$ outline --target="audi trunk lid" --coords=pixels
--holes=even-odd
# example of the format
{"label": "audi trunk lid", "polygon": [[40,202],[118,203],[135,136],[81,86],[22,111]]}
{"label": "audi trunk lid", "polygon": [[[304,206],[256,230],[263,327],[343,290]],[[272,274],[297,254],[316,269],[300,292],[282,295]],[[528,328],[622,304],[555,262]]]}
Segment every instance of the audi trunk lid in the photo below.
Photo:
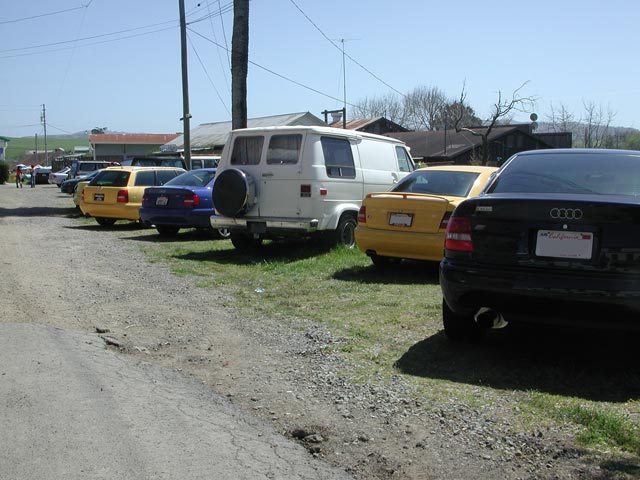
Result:
{"label": "audi trunk lid", "polygon": [[456,210],[454,216],[466,216],[471,218],[473,248],[472,259],[479,263],[542,269],[547,268],[580,271],[599,271],[640,273],[640,203],[631,201],[629,197],[604,195],[598,197],[572,194],[491,194],[464,201]]}

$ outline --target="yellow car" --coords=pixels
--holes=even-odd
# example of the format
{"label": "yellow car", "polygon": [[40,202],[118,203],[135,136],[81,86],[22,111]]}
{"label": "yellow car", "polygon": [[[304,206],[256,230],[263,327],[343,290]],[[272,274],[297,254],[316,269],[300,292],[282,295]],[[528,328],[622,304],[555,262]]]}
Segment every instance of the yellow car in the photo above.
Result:
{"label": "yellow car", "polygon": [[148,186],[160,186],[186,171],[181,168],[169,167],[115,166],[106,168],[95,177],[82,191],[80,203],[80,209],[84,215],[94,217],[99,225],[105,226],[112,225],[118,220],[125,220],[138,221],[140,208],[144,191]]}
{"label": "yellow car", "polygon": [[359,249],[368,255],[376,266],[386,266],[394,260],[409,259],[432,261],[440,261],[443,255],[445,230],[449,217],[457,205],[467,197],[477,196],[487,183],[491,175],[497,167],[467,166],[447,166],[427,167],[416,170],[404,178],[389,192],[368,194],[364,199],[358,215],[358,224],[355,234],[356,243]]}

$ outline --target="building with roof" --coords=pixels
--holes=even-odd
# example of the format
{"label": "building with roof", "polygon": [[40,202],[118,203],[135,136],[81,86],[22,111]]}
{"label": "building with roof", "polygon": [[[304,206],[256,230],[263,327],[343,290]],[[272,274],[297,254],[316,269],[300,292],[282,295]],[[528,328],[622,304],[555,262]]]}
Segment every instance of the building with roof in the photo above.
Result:
{"label": "building with roof", "polygon": [[93,153],[93,159],[100,161],[121,162],[126,159],[135,156],[142,156],[159,150],[161,146],[175,139],[180,134],[110,134],[91,134],[88,139]]}
{"label": "building with roof", "polygon": [[[482,138],[467,131],[440,130],[438,131],[416,131],[410,132],[388,133],[388,136],[404,141],[410,149],[413,159],[424,164],[472,164],[482,158]],[[500,125],[494,127],[488,137],[489,157],[489,165],[498,165],[515,153],[527,150],[552,148],[556,147],[571,148],[571,132],[557,133],[553,138],[543,135],[532,133],[530,124],[517,124],[515,125]],[[487,127],[473,127],[472,130],[481,131]]]}
{"label": "building with roof", "polygon": [[341,119],[334,119],[330,126],[336,128],[344,128],[369,133],[381,135],[389,133],[409,132],[410,130],[384,117],[375,117],[373,118],[348,120],[345,125]]}
{"label": "building with roof", "polygon": [[9,138],[0,136],[0,161],[4,162],[5,160],[5,154],[7,146],[11,139]]}
{"label": "building with roof", "polygon": [[[209,123],[202,124],[190,130],[191,153],[210,154],[218,155],[221,153],[228,136],[232,129],[232,121]],[[304,112],[300,113],[296,113],[249,119],[247,121],[247,128],[253,128],[277,126],[327,126],[324,121],[309,112]],[[184,135],[179,135],[162,146],[160,150],[163,152],[172,153],[184,151]]]}

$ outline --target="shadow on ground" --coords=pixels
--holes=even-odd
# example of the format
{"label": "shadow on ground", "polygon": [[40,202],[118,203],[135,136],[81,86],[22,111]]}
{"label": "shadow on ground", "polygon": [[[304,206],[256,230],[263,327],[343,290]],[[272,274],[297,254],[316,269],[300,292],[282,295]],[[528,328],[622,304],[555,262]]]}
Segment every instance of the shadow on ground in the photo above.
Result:
{"label": "shadow on ground", "polygon": [[498,389],[532,390],[599,401],[623,402],[640,397],[640,371],[637,352],[640,334],[586,330],[523,326],[511,326],[501,330],[491,330],[483,341],[471,343],[451,343],[442,332],[413,345],[394,365],[404,373],[420,377],[443,379],[461,383],[487,386]]}

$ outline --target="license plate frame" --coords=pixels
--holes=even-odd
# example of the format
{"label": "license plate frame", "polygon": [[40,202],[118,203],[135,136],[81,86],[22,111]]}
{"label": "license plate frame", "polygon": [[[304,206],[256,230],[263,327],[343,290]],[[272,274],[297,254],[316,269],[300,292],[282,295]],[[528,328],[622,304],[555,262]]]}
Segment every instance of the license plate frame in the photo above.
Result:
{"label": "license plate frame", "polygon": [[588,260],[592,259],[593,252],[594,236],[593,232],[564,231],[554,230],[538,230],[535,252],[536,256],[543,257]]}
{"label": "license plate frame", "polygon": [[94,201],[99,202],[104,202],[105,193],[95,193],[94,196]]}
{"label": "license plate frame", "polygon": [[155,205],[158,206],[164,206],[168,205],[168,200],[170,199],[166,196],[158,196],[156,199]]}
{"label": "license plate frame", "polygon": [[404,213],[394,212],[390,213],[388,223],[390,226],[411,227],[413,219],[413,213]]}

